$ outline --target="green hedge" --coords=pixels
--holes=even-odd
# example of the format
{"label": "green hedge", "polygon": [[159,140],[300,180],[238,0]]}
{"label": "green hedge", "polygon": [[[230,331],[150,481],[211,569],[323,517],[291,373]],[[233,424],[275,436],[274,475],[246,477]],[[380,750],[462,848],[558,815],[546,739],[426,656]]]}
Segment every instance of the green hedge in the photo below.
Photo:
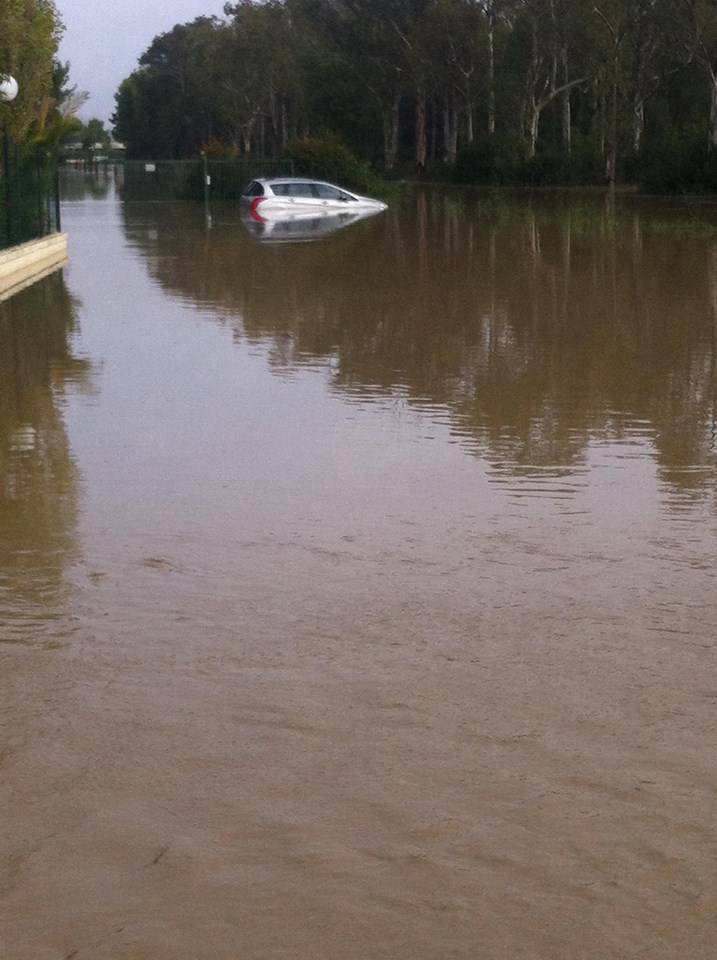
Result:
{"label": "green hedge", "polygon": [[357,159],[338,137],[326,135],[321,137],[294,139],[287,145],[286,156],[295,163],[297,174],[314,178],[329,180],[347,188],[374,195],[384,193],[384,184],[380,179],[368,166]]}

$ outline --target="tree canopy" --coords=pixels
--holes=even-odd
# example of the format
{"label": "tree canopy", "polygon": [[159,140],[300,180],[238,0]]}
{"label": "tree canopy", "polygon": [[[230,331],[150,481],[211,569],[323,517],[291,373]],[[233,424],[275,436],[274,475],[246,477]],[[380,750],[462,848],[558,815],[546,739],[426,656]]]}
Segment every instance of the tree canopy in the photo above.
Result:
{"label": "tree canopy", "polygon": [[663,170],[688,168],[717,183],[717,35],[717,0],[267,0],[226,3],[224,18],[202,17],[156,36],[116,95],[115,135],[127,144],[129,157],[185,158],[208,146],[235,155],[273,157],[281,154],[290,138],[327,133],[337,135],[361,157],[388,171],[402,165],[423,172],[427,167],[455,169],[470,179],[597,180],[650,174],[658,160]]}
{"label": "tree canopy", "polygon": [[34,126],[42,126],[50,107],[47,101],[51,98],[56,80],[56,56],[62,31],[62,23],[54,0],[2,0],[0,7],[0,73],[13,75],[18,82],[19,92],[15,102],[1,106],[10,131],[16,139],[23,140]]}

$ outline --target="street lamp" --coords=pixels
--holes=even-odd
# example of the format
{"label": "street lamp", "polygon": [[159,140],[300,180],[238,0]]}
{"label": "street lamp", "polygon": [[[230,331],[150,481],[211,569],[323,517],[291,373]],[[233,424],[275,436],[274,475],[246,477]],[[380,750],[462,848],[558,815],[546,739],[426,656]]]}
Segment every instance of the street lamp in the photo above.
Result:
{"label": "street lamp", "polygon": [[0,74],[0,100],[7,102],[11,102],[16,98],[19,89],[17,81],[10,75],[4,75]]}

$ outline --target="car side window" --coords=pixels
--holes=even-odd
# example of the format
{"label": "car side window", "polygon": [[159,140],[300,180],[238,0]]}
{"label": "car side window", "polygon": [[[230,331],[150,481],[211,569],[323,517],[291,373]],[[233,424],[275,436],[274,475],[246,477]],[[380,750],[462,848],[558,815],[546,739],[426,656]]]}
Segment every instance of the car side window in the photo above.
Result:
{"label": "car side window", "polygon": [[264,195],[264,190],[262,184],[258,182],[254,181],[248,187],[244,192],[244,196],[249,197],[256,197]]}
{"label": "car side window", "polygon": [[290,185],[285,183],[276,183],[272,185],[272,191],[275,195],[282,196],[288,196],[288,189]]}
{"label": "car side window", "polygon": [[287,185],[287,192],[289,196],[300,198],[314,198],[314,193],[312,189],[312,184],[308,183],[291,183]]}
{"label": "car side window", "polygon": [[339,199],[343,201],[356,202],[356,198],[349,194],[343,191],[339,191]]}
{"label": "car side window", "polygon": [[332,187],[327,184],[317,183],[315,187],[319,198],[326,200],[337,200],[341,199],[341,191],[336,188]]}

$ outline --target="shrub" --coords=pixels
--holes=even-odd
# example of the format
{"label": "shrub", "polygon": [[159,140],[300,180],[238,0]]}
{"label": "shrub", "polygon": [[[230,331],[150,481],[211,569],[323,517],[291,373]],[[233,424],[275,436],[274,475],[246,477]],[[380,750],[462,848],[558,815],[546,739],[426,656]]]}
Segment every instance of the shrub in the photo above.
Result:
{"label": "shrub", "polygon": [[226,143],[216,138],[212,138],[202,145],[200,149],[200,153],[205,154],[208,159],[229,159],[234,160],[240,158],[240,150],[236,145]]}
{"label": "shrub", "polygon": [[286,156],[296,164],[297,173],[319,179],[325,179],[356,190],[375,194],[382,193],[383,183],[371,170],[368,166],[357,159],[338,137],[330,134],[319,137],[295,139],[287,143]]}
{"label": "shrub", "polygon": [[461,183],[508,185],[515,184],[538,186],[600,183],[604,177],[599,156],[591,140],[578,134],[574,139],[571,158],[567,158],[561,146],[540,142],[536,156],[530,160],[525,157],[525,144],[521,139],[513,137],[480,140],[460,150],[454,173],[455,179]]}
{"label": "shrub", "polygon": [[636,176],[643,191],[658,193],[709,193],[717,191],[717,155],[708,149],[706,131],[702,126],[697,124],[680,131],[674,130],[662,131],[659,137],[653,136],[646,142],[640,155],[635,162]]}
{"label": "shrub", "polygon": [[496,152],[494,141],[489,140],[479,140],[462,148],[458,154],[454,171],[454,179],[459,183],[493,184],[497,179]]}

